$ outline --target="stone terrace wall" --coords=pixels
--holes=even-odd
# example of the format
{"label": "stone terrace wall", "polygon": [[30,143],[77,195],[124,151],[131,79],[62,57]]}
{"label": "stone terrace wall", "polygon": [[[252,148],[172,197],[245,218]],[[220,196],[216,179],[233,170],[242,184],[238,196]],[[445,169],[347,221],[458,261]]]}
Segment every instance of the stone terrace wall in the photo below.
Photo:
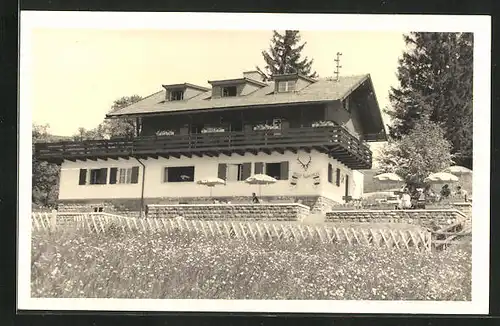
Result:
{"label": "stone terrace wall", "polygon": [[193,219],[216,220],[255,221],[259,220],[280,221],[295,221],[309,215],[311,209],[304,205],[293,203],[278,203],[274,204],[203,204],[181,205],[148,205],[148,218],[172,218],[181,216],[187,220]]}
{"label": "stone terrace wall", "polygon": [[455,209],[431,210],[424,210],[343,210],[326,212],[326,222],[361,222],[384,223],[405,223],[429,227],[438,226],[444,226],[460,222],[465,222],[467,218],[465,214]]}

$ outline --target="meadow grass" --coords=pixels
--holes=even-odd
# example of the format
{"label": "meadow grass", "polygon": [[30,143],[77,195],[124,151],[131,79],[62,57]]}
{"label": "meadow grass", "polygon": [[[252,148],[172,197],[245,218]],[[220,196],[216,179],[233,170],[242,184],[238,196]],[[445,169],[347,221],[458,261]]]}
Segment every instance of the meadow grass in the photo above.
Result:
{"label": "meadow grass", "polygon": [[471,244],[436,252],[417,253],[404,250],[321,243],[317,241],[288,242],[280,241],[257,242],[234,239],[209,239],[202,236],[190,237],[181,231],[173,234],[131,232],[124,233],[111,230],[97,234],[67,229],[56,231],[37,231],[32,234],[32,297],[85,298],[231,299],[322,299],[347,300],[471,300]]}

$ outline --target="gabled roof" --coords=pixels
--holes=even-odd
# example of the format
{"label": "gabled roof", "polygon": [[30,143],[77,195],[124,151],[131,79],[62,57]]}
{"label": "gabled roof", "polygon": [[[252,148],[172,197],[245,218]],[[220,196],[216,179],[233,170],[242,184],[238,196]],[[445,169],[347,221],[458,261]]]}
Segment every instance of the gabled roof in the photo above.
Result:
{"label": "gabled roof", "polygon": [[[205,92],[184,101],[170,101],[164,102],[165,96],[165,91],[160,91],[149,96],[140,101],[121,109],[108,114],[107,117],[127,116],[192,111],[197,111],[215,109],[260,106],[285,105],[342,100],[366,81],[369,81],[369,86],[373,88],[369,74],[355,76],[342,76],[338,81],[329,79],[320,79],[313,83],[296,92],[286,93],[275,93],[274,83],[269,84],[247,95],[242,96],[218,98],[211,98],[211,91]],[[375,114],[381,115],[377,104],[375,109],[379,111]]]}

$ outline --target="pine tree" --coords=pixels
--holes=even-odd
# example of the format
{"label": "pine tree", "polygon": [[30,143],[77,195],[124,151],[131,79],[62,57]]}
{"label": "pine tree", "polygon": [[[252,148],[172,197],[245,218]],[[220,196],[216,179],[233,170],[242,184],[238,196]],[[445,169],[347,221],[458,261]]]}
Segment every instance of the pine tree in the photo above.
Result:
{"label": "pine tree", "polygon": [[300,44],[301,37],[298,30],[286,30],[284,35],[274,30],[269,51],[261,51],[266,64],[265,71],[258,67],[257,70],[263,74],[268,81],[272,75],[294,73],[298,73],[311,78],[317,78],[318,76],[316,72],[312,70],[313,59],[309,60],[308,57],[301,59],[301,52],[307,43],[307,42]]}
{"label": "pine tree", "polygon": [[458,163],[471,167],[472,147],[472,86],[473,64],[473,35],[469,33],[411,33],[404,36],[407,49],[400,60],[397,75],[399,82],[399,87],[391,89],[389,97],[392,107],[385,112],[392,118],[392,124],[389,128],[389,133],[391,137],[398,139],[403,135],[408,134],[423,115],[429,116],[430,120],[436,123],[443,128],[446,139],[450,142],[452,147],[451,151]]}

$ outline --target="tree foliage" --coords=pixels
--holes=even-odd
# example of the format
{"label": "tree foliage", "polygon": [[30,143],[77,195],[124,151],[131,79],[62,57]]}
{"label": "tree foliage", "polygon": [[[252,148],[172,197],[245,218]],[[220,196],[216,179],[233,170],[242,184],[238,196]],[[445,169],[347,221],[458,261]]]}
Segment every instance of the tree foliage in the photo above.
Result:
{"label": "tree foliage", "polygon": [[451,144],[445,138],[445,133],[441,127],[424,116],[415,125],[408,134],[402,135],[399,139],[390,141],[386,146],[382,148],[379,159],[381,172],[393,172],[401,176],[409,184],[422,185],[424,180],[429,174],[441,171],[452,164],[452,155],[450,154]]}
{"label": "tree foliage", "polygon": [[473,33],[409,33],[403,37],[408,48],[400,60],[397,75],[399,82],[399,86],[390,90],[390,97],[391,107],[385,111],[391,117],[392,123],[389,127],[389,133],[392,138],[398,139],[404,135],[409,134],[423,116],[427,116],[435,123],[443,128],[444,136],[451,144],[451,152],[458,158],[472,158],[472,119],[473,113],[472,100],[473,54]]}
{"label": "tree foliage", "polygon": [[[106,119],[95,128],[88,130],[82,127],[79,128],[77,133],[72,138],[77,141],[80,140],[107,139],[114,137],[124,137],[129,138],[137,136],[137,121],[133,118],[123,118],[112,118]],[[138,95],[133,95],[131,96],[125,96],[115,100],[109,112],[107,113],[111,113],[128,106],[143,99]]]}
{"label": "tree foliage", "polygon": [[[53,164],[36,160],[33,150],[32,157],[32,203],[39,206],[50,207],[56,204],[58,196],[58,185],[60,168],[57,164]],[[32,140],[33,144],[40,142],[51,142],[64,140],[64,138],[51,135],[48,131],[49,129],[49,125],[42,125],[32,124]]]}
{"label": "tree foliage", "polygon": [[312,70],[313,59],[309,60],[308,57],[301,59],[301,53],[307,43],[307,42],[300,44],[301,37],[298,30],[287,30],[283,33],[279,33],[278,31],[273,31],[273,35],[269,51],[261,51],[266,64],[263,72],[261,68],[257,67],[257,70],[263,74],[268,81],[272,75],[294,73],[299,73],[308,77],[313,78],[318,77],[317,73]]}

